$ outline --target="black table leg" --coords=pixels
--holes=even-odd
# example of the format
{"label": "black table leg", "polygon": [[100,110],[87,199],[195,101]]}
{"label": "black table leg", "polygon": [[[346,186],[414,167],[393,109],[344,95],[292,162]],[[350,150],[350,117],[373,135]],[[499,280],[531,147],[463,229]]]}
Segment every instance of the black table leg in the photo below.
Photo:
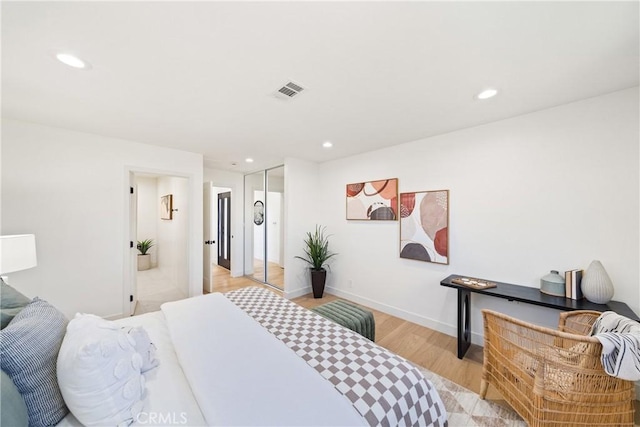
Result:
{"label": "black table leg", "polygon": [[470,312],[470,290],[458,289],[458,323],[457,327],[458,343],[458,352],[457,357],[462,360],[471,343]]}

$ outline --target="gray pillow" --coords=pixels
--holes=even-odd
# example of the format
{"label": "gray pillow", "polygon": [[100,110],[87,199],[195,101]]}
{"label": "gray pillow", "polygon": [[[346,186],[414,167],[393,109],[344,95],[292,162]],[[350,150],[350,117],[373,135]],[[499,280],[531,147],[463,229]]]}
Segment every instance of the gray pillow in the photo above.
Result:
{"label": "gray pillow", "polygon": [[24,427],[28,426],[28,416],[25,402],[17,388],[8,375],[3,371],[1,371],[0,382],[0,396],[1,400],[0,407],[0,425],[4,426],[19,427]]}
{"label": "gray pillow", "polygon": [[15,315],[19,313],[31,300],[7,284],[0,278],[0,321],[1,325],[0,329],[4,329],[9,323]]}
{"label": "gray pillow", "polygon": [[56,425],[68,412],[58,385],[56,369],[58,353],[66,331],[67,319],[54,307],[47,302],[36,297],[19,313],[13,319],[7,327],[0,331],[0,362],[2,370],[6,372],[18,389],[26,404],[30,426],[35,427]]}

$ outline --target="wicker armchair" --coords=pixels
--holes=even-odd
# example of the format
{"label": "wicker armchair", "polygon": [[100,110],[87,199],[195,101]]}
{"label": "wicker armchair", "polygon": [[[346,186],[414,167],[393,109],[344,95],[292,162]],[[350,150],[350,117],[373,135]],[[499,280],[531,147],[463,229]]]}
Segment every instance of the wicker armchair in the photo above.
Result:
{"label": "wicker armchair", "polygon": [[559,331],[530,324],[490,310],[482,310],[484,321],[484,361],[480,397],[485,398],[489,384],[493,385],[510,405],[531,427],[546,426],[633,426],[635,391],[633,382],[619,379],[605,373],[600,362],[601,344],[596,338],[587,335],[600,313],[593,311],[581,311],[565,312],[560,314]]}

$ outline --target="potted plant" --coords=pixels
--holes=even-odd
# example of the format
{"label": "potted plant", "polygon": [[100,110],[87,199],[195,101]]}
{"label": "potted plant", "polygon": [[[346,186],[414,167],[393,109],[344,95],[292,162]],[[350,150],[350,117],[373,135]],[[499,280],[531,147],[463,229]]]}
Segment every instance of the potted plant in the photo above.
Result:
{"label": "potted plant", "polygon": [[295,256],[297,258],[307,262],[310,266],[312,286],[314,298],[322,298],[326,280],[326,271],[324,267],[329,259],[336,255],[336,254],[329,251],[328,246],[329,245],[328,238],[330,236],[325,235],[325,228],[317,225],[314,232],[308,232],[304,241],[305,245],[305,257]]}
{"label": "potted plant", "polygon": [[137,249],[141,252],[138,255],[138,261],[137,270],[139,271],[148,270],[151,265],[150,258],[150,254],[147,253],[150,248],[154,246],[153,239],[148,239],[137,242]]}

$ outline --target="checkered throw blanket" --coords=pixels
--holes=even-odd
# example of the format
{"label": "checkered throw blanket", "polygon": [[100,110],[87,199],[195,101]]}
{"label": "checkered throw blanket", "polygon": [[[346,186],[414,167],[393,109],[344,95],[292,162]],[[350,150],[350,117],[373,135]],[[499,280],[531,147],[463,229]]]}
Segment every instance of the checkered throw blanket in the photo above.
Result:
{"label": "checkered throw blanket", "polygon": [[301,357],[312,367],[335,386],[338,391],[351,401],[354,407],[371,426],[447,426],[447,417],[445,408],[434,386],[412,365],[404,359],[375,344],[358,334],[281,297],[264,288],[250,287],[223,294],[231,301],[247,313]]}

